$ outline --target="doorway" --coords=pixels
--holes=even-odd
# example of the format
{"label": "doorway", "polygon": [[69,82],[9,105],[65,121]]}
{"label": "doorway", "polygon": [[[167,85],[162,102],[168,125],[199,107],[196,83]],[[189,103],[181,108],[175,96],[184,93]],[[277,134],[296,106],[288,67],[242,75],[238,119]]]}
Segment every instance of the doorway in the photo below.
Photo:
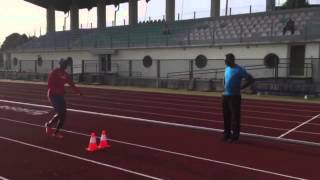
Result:
{"label": "doorway", "polygon": [[304,68],[305,64],[305,45],[293,45],[295,46],[291,46],[290,51],[290,60],[289,71],[291,76],[303,76],[305,72]]}
{"label": "doorway", "polygon": [[111,54],[106,54],[108,55],[100,55],[99,60],[100,58],[100,72],[110,72],[112,68],[111,67]]}

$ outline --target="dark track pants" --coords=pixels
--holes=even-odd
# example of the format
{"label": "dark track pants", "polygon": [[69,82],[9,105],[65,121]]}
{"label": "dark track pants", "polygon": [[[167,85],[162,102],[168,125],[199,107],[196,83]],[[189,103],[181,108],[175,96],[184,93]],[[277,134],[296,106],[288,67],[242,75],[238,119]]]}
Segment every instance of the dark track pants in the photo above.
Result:
{"label": "dark track pants", "polygon": [[56,129],[55,133],[58,133],[59,131],[62,127],[66,118],[66,105],[65,101],[64,96],[49,96],[49,100],[53,107],[56,113],[53,117],[48,123],[48,126],[51,127],[54,125],[56,125]]}
{"label": "dark track pants", "polygon": [[224,138],[231,138],[236,140],[239,139],[240,132],[240,128],[241,102],[241,96],[223,96],[223,100],[222,104],[223,108],[224,128]]}

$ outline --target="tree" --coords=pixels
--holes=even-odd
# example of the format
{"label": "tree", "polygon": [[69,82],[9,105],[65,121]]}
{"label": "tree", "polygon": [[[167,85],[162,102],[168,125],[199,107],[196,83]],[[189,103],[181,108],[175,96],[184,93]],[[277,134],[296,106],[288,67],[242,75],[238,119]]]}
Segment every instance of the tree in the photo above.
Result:
{"label": "tree", "polygon": [[3,51],[11,49],[14,49],[20,45],[24,44],[25,43],[31,39],[33,38],[28,38],[25,34],[21,35],[17,33],[14,33],[10,35],[6,37],[6,38],[1,47],[2,52]]}
{"label": "tree", "polygon": [[286,3],[285,2],[281,8],[284,9],[290,9],[301,8],[308,7],[311,5],[305,0],[287,0]]}

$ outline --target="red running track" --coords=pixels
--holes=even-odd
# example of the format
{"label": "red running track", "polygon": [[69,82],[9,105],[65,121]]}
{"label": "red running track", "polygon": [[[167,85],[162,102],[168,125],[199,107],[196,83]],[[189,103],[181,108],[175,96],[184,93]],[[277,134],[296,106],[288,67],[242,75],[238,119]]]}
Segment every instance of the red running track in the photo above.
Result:
{"label": "red running track", "polygon": [[[48,119],[48,115],[29,115],[25,110],[33,111],[38,110],[47,111],[48,108],[0,102],[0,110],[1,114],[0,123],[3,130],[0,134],[1,149],[5,149],[4,153],[0,155],[1,161],[0,176],[6,177],[10,179],[27,179],[36,177],[40,179],[80,179],[88,179],[92,176],[114,179],[142,179],[146,177],[78,159],[22,144],[22,142],[92,160],[163,179],[288,179],[292,178],[319,179],[319,175],[314,167],[318,164],[320,151],[318,147],[314,147],[284,143],[277,143],[243,136],[238,144],[228,144],[220,142],[221,134],[216,132],[137,121],[127,118],[114,117],[70,111],[65,129],[71,131],[65,133],[66,137],[62,142],[44,136],[42,124]],[[129,91],[82,88],[86,98],[80,98],[69,94],[68,101],[69,107],[74,109],[146,119],[165,122],[172,122],[210,128],[222,128],[220,98],[214,97],[191,96],[155,93],[149,93]],[[243,100],[243,132],[277,137],[319,114],[319,104],[271,102],[252,100]],[[0,83],[1,100],[6,100],[44,105],[48,105],[45,95],[46,86],[11,83]],[[106,129],[112,147],[106,151],[90,154],[83,151],[89,140],[88,134],[93,131],[100,133],[102,129]],[[319,118],[313,120],[284,137],[287,137],[319,143]],[[18,169],[20,173],[14,173]]]}

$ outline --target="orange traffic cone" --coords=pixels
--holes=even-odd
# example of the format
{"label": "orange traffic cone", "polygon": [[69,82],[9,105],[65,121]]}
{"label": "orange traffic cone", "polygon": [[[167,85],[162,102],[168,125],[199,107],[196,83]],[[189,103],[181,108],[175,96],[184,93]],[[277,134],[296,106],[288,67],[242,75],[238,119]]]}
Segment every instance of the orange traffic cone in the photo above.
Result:
{"label": "orange traffic cone", "polygon": [[97,149],[96,136],[94,132],[92,133],[91,134],[90,141],[88,147],[89,148],[86,148],[87,151],[92,152],[96,151]]}
{"label": "orange traffic cone", "polygon": [[101,135],[100,142],[98,148],[99,149],[104,149],[110,147],[110,146],[107,141],[106,135],[106,131],[104,130],[103,130]]}

